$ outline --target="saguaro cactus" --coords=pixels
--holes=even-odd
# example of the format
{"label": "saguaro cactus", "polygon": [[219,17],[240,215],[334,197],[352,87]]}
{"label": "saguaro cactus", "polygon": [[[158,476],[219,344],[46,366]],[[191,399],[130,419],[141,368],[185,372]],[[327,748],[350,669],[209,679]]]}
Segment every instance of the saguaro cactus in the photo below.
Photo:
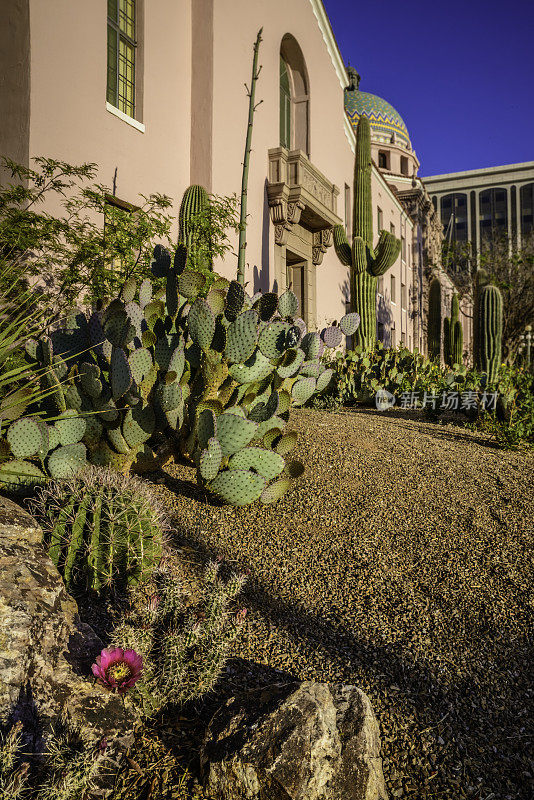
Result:
{"label": "saguaro cactus", "polygon": [[441,286],[438,278],[434,278],[430,283],[429,296],[428,325],[428,354],[431,359],[439,359],[441,354]]}
{"label": "saguaro cactus", "polygon": [[373,235],[371,181],[372,169],[370,135],[370,126],[368,118],[362,115],[358,121],[354,177],[353,234],[352,249],[349,244],[343,226],[339,225],[334,228],[334,246],[339,259],[346,266],[350,267],[351,310],[360,314],[361,322],[355,336],[355,344],[368,349],[372,348],[376,340],[376,297],[377,279],[387,271],[397,258],[400,250],[400,241],[387,231],[381,231],[377,247],[373,249]]}
{"label": "saguaro cactus", "polygon": [[500,291],[496,286],[487,284],[478,289],[477,306],[477,316],[475,320],[477,331],[477,368],[486,375],[490,384],[495,382],[497,378],[501,361],[503,310],[502,296]]}
{"label": "saguaro cactus", "polygon": [[478,269],[475,275],[473,293],[473,318],[474,322],[473,327],[473,360],[475,365],[479,365],[479,355],[478,351],[479,341],[479,331],[478,327],[479,311],[479,298],[481,289],[485,286],[488,280],[488,276],[486,271],[482,269]]}
{"label": "saguaro cactus", "polygon": [[445,362],[451,367],[455,364],[462,364],[463,358],[463,329],[459,317],[459,299],[456,293],[452,296],[451,311],[451,317],[444,320],[444,348]]}
{"label": "saguaro cactus", "polygon": [[[185,190],[181,203],[179,213],[179,242],[184,245],[188,252],[188,258],[197,269],[200,266],[206,269],[212,269],[212,265],[211,261],[204,252],[198,251],[209,250],[209,242],[204,242],[205,248],[198,240],[198,233],[195,238],[195,219],[198,219],[199,214],[209,207],[209,198],[206,189],[200,185],[191,185]],[[197,263],[200,255],[202,264]]]}

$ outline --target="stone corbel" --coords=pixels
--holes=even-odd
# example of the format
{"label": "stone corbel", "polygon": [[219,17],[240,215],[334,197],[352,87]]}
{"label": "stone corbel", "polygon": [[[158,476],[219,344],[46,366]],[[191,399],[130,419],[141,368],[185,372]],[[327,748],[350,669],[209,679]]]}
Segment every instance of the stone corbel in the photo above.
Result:
{"label": "stone corbel", "polygon": [[331,246],[333,238],[333,227],[322,229],[313,233],[312,258],[313,263],[317,266],[321,264],[327,248]]}
{"label": "stone corbel", "polygon": [[305,206],[301,201],[289,202],[282,199],[270,205],[271,219],[275,227],[275,243],[279,245],[283,245],[287,244],[288,236],[294,225],[298,224]]}

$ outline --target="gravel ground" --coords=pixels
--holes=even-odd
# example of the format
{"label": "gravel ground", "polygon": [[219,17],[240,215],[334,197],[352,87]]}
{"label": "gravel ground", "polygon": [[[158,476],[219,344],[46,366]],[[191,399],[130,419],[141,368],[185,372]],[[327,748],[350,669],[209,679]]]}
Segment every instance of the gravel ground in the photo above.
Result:
{"label": "gravel ground", "polygon": [[300,433],[297,455],[306,464],[306,473],[287,497],[275,505],[234,509],[213,504],[194,485],[194,470],[177,464],[169,468],[163,489],[176,508],[176,544],[192,576],[201,560],[220,553],[233,565],[251,570],[245,601],[250,611],[246,632],[236,647],[237,682],[259,680],[250,662],[264,664],[263,680],[272,679],[275,670],[302,678],[355,683],[369,695],[380,723],[386,781],[391,796],[431,799],[533,800],[534,774],[532,743],[533,586],[532,543],[534,528],[534,456],[496,450],[488,440],[452,425],[438,425],[398,411],[381,414],[373,410],[327,412],[300,410],[293,413],[290,427]]}

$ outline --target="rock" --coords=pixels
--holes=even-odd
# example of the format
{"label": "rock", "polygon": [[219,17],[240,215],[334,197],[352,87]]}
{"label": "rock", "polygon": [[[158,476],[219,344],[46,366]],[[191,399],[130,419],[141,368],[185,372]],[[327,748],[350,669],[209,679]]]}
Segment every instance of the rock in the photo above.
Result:
{"label": "rock", "polygon": [[24,722],[24,751],[41,752],[52,725],[61,716],[79,726],[86,740],[100,746],[107,740],[99,771],[97,796],[106,796],[119,760],[133,740],[134,714],[118,696],[107,692],[91,681],[90,665],[103,646],[91,627],[79,622],[77,605],[67,592],[61,577],[42,546],[42,532],[31,516],[9,500],[0,497],[0,719],[4,722]]}
{"label": "rock", "polygon": [[355,686],[304,682],[274,685],[264,689],[250,691],[231,699],[215,714],[208,728],[201,752],[201,765],[204,786],[210,796],[219,800],[368,800],[384,800],[387,796],[382,770],[378,725],[368,697]]}

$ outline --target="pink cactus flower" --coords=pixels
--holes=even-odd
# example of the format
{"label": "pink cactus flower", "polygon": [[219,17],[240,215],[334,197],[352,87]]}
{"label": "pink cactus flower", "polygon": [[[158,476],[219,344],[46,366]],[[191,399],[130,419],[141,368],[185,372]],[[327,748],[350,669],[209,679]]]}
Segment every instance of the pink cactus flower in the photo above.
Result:
{"label": "pink cactus flower", "polygon": [[102,650],[92,667],[92,671],[99,684],[110,691],[115,690],[119,693],[126,693],[134,685],[141,676],[143,665],[142,656],[130,649],[124,650],[118,646]]}

